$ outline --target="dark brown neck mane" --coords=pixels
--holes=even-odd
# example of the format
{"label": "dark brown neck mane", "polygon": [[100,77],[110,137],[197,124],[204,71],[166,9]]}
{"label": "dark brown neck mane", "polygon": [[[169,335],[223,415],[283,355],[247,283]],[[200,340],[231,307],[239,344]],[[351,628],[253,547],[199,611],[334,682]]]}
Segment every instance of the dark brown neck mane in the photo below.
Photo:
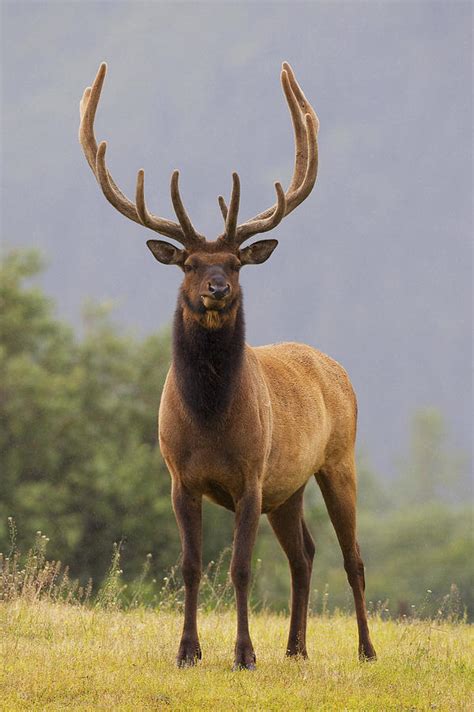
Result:
{"label": "dark brown neck mane", "polygon": [[184,309],[190,309],[183,295],[180,296],[174,318],[173,335],[173,360],[178,388],[187,407],[198,421],[210,422],[225,415],[231,403],[233,394],[241,371],[245,342],[245,331],[243,310],[241,299],[236,309],[235,318],[227,320],[221,328],[209,330],[203,327],[197,319],[185,318]]}

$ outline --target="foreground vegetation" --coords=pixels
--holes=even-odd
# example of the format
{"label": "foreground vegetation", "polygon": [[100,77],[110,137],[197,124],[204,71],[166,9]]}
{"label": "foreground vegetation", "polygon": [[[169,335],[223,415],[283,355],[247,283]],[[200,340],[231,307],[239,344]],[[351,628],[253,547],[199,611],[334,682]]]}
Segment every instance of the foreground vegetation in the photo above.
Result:
{"label": "foreground vegetation", "polygon": [[0,605],[3,654],[3,680],[0,684],[0,707],[11,712],[18,710],[160,710],[375,710],[468,710],[472,701],[472,627],[462,623],[415,621],[397,623],[373,617],[371,625],[380,660],[375,663],[360,664],[356,658],[356,627],[354,619],[342,615],[311,617],[309,623],[309,661],[290,660],[283,657],[288,625],[287,617],[264,613],[252,616],[252,632],[257,651],[258,667],[256,672],[231,673],[235,616],[233,611],[203,613],[199,618],[204,660],[194,669],[177,670],[174,661],[182,619],[176,611],[153,611],[141,608],[125,612],[42,601],[31,602],[21,598]]}
{"label": "foreground vegetation", "polygon": [[69,577],[68,568],[46,558],[47,538],[39,532],[34,545],[24,556],[14,550],[8,558],[0,554],[0,711],[11,712],[18,710],[285,710],[469,710],[474,681],[473,627],[466,622],[455,586],[444,599],[435,618],[410,616],[390,621],[388,608],[379,605],[370,617],[371,632],[380,658],[376,663],[359,663],[356,656],[357,638],[355,615],[329,614],[325,595],[321,614],[309,616],[308,645],[310,661],[284,658],[289,618],[263,609],[251,615],[251,629],[258,658],[258,672],[231,672],[236,621],[232,588],[226,572],[226,555],[205,570],[201,587],[199,625],[204,659],[193,669],[178,670],[174,662],[182,624],[183,589],[175,569],[170,570],[150,605],[149,562],[145,563],[141,576],[129,587],[123,582],[119,547],[115,547],[111,564],[100,588],[94,595],[91,583],[84,587]]}

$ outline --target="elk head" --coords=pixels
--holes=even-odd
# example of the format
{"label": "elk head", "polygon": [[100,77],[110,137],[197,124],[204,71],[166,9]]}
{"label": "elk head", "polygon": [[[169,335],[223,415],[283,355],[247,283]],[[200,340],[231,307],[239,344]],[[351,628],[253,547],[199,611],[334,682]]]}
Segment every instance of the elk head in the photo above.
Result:
{"label": "elk head", "polygon": [[179,172],[174,170],[171,180],[171,196],[178,223],[149,213],[144,196],[144,170],[138,170],[135,202],[130,201],[117,186],[106,165],[105,157],[107,145],[103,140],[98,146],[94,134],[94,119],[107,69],[106,64],[102,63],[92,86],[85,89],[80,105],[80,121],[79,139],[88,162],[107,200],[121,213],[130,219],[179,243],[182,248],[161,240],[148,240],[147,245],[159,263],[178,265],[185,272],[181,290],[185,304],[192,314],[208,328],[217,328],[225,314],[230,313],[238,302],[240,297],[239,270],[244,265],[263,263],[268,259],[277,245],[277,239],[261,240],[245,247],[240,246],[254,235],[272,230],[310,194],[316,179],[318,162],[317,137],[319,122],[316,114],[304,95],[289,64],[284,61],[281,74],[282,87],[290,110],[295,135],[295,159],[293,176],[286,193],[279,182],[275,183],[276,203],[246,222],[237,224],[240,199],[240,181],[237,173],[233,173],[233,183],[229,207],[221,195],[218,200],[225,224],[224,232],[213,241],[209,241],[194,228],[183,204],[179,190]]}

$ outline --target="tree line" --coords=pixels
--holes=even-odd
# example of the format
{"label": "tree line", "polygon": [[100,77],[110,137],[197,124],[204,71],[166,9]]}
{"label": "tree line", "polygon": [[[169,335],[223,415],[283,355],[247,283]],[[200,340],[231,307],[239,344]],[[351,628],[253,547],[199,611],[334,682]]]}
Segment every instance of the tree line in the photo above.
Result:
{"label": "tree line", "polygon": [[[171,355],[170,330],[142,338],[127,335],[115,325],[107,308],[89,303],[84,309],[82,337],[55,316],[54,304],[34,282],[42,268],[42,259],[36,251],[22,250],[6,254],[0,268],[0,419],[0,551],[7,553],[11,545],[7,518],[14,517],[19,549],[28,549],[39,529],[49,537],[49,556],[68,564],[72,576],[100,585],[109,567],[114,542],[120,542],[124,580],[136,580],[151,552],[151,576],[159,583],[179,558],[180,545],[170,501],[170,479],[157,446],[157,410]],[[474,601],[471,566],[472,534],[466,459],[450,449],[445,421],[437,410],[424,408],[413,414],[409,443],[396,478],[386,480],[373,471],[367,458],[359,458],[359,537],[367,570],[368,600],[386,614],[434,613],[453,604],[473,615]],[[351,600],[338,545],[315,481],[310,483],[306,493],[306,517],[316,543],[312,604],[314,611],[350,607]],[[255,552],[256,576],[252,599],[281,610],[287,608],[289,592],[287,562],[263,516]],[[232,541],[233,514],[207,503],[204,518],[204,562],[216,561]]]}

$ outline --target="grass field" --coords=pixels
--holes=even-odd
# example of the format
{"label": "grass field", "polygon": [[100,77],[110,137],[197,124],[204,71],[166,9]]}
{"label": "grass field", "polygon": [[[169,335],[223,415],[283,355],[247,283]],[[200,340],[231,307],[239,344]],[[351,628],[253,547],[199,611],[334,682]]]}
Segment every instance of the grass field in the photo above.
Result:
{"label": "grass field", "polygon": [[0,603],[2,650],[0,690],[0,709],[10,712],[17,710],[308,710],[468,710],[473,706],[473,630],[469,625],[415,621],[400,623],[372,618],[371,626],[379,660],[375,663],[358,663],[356,655],[356,625],[353,619],[347,616],[311,617],[309,623],[309,661],[284,659],[288,621],[285,617],[262,613],[252,616],[251,629],[256,650],[258,668],[256,672],[231,672],[235,616],[233,612],[207,613],[199,616],[203,661],[194,669],[177,670],[174,662],[181,626],[181,616],[175,613],[138,609],[125,612],[39,601],[29,602],[21,600]]}

